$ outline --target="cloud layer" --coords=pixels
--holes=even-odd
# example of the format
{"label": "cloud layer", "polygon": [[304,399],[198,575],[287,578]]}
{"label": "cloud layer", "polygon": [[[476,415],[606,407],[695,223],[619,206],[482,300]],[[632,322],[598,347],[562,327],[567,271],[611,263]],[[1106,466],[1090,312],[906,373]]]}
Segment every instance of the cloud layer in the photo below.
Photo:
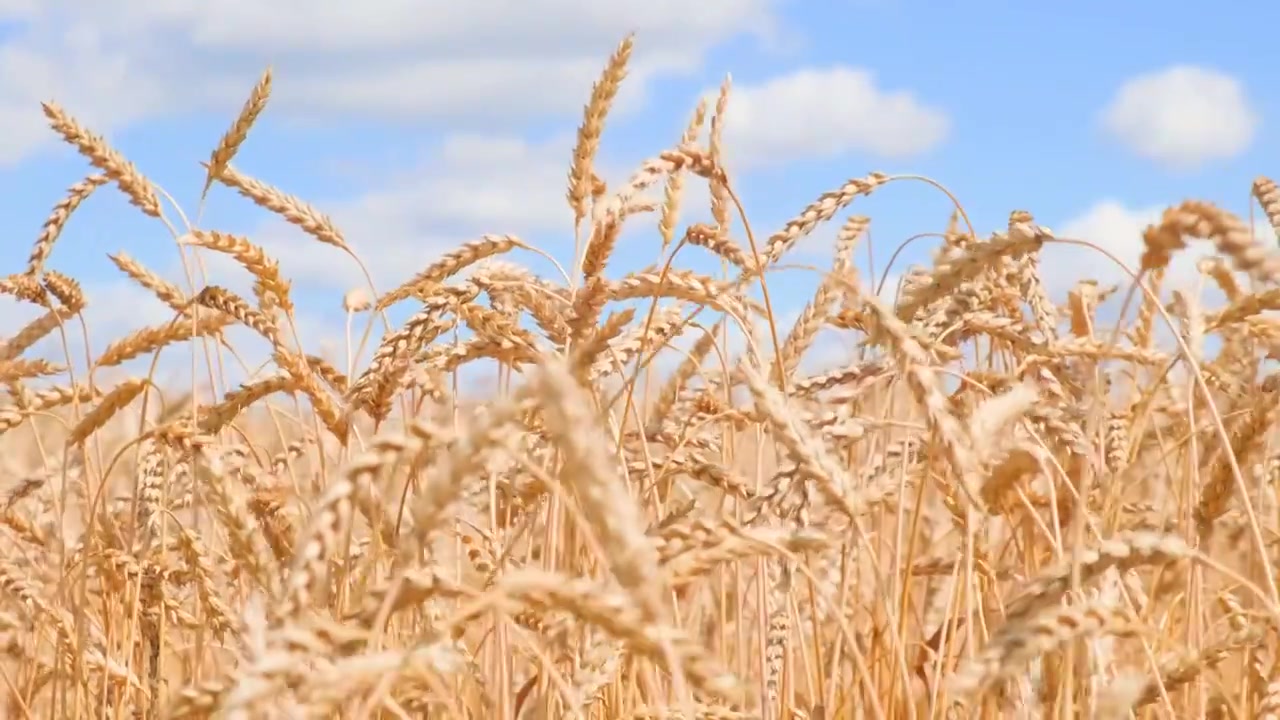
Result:
{"label": "cloud layer", "polygon": [[1122,84],[1102,113],[1101,121],[1107,132],[1137,155],[1177,170],[1195,170],[1212,161],[1234,158],[1246,151],[1254,139],[1260,120],[1241,80],[1219,71],[1188,65],[1176,65],[1166,69],[1137,76]]}
{"label": "cloud layer", "polygon": [[858,153],[891,158],[909,157],[931,150],[945,140],[951,128],[947,114],[907,90],[883,87],[871,70],[842,66],[805,68],[754,84],[734,87],[726,120],[725,139],[729,161],[742,170]]}
{"label": "cloud layer", "polygon": [[99,133],[122,128],[148,118],[214,109],[225,113],[237,108],[264,67],[272,65],[279,75],[272,111],[298,118],[328,117],[407,123],[434,121],[509,130],[532,119],[574,111],[615,45],[629,32],[637,32],[640,48],[619,101],[621,111],[638,106],[653,78],[696,71],[709,48],[744,33],[767,39],[775,31],[774,0],[707,0],[693,4],[671,0],[621,0],[605,5],[578,0],[505,4],[500,13],[483,3],[393,0],[360,7],[337,0],[287,0],[268,4],[236,0],[211,4],[184,0],[162,3],[127,1],[108,6],[53,0],[46,3],[8,3],[0,12],[13,34],[0,48],[6,72],[0,80],[0,118],[7,130],[0,142],[0,164],[11,164],[31,155],[52,140],[38,115],[39,101],[54,99]]}

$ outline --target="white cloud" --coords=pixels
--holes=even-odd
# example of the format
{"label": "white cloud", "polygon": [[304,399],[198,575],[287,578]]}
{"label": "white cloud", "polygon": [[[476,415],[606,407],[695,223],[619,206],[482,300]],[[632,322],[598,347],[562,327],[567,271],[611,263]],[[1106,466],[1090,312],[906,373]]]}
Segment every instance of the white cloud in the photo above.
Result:
{"label": "white cloud", "polygon": [[571,216],[565,197],[568,165],[572,155],[573,139],[566,134],[537,144],[515,137],[457,134],[445,139],[432,161],[401,178],[392,178],[384,190],[365,195],[359,202],[361,209],[382,218],[390,211],[395,217],[403,217],[407,210],[414,220],[471,228],[486,225],[501,233],[504,226],[522,232],[565,228]]}
{"label": "white cloud", "polygon": [[[567,235],[572,226],[572,216],[565,199],[567,170],[572,150],[572,137],[559,137],[543,143],[531,143],[511,136],[458,135],[447,137],[433,153],[405,173],[386,174],[368,191],[337,203],[317,204],[317,209],[329,215],[367,267],[381,292],[409,278],[443,253],[485,234],[511,234],[531,243],[540,232]],[[280,262],[283,274],[297,282],[342,293],[365,282],[356,264],[336,249],[321,244],[273,215],[250,236]],[[556,253],[562,264],[568,260]]]}
{"label": "white cloud", "polygon": [[[1142,234],[1147,225],[1159,220],[1166,206],[1129,207],[1114,200],[1101,201],[1054,230],[1058,237],[1090,241],[1110,252],[1132,269],[1137,270],[1143,249]],[[1062,303],[1074,283],[1086,278],[1096,279],[1101,287],[1115,287],[1119,289],[1098,308],[1097,321],[1109,334],[1119,316],[1120,306],[1133,280],[1113,263],[1096,252],[1082,247],[1055,245],[1050,244],[1042,252],[1042,273],[1053,300]],[[1167,267],[1160,294],[1162,304],[1168,305],[1177,291],[1206,311],[1219,309],[1226,304],[1226,297],[1214,280],[1199,272],[1198,265],[1202,259],[1220,257],[1211,243],[1201,238],[1188,237],[1188,248],[1176,253]],[[1156,346],[1171,347],[1174,342],[1173,330],[1157,315],[1155,329]],[[1254,229],[1254,238],[1269,250],[1275,248],[1275,235],[1264,221]],[[1125,314],[1126,322],[1133,323],[1142,297],[1134,296]],[[1220,346],[1219,338],[1209,337],[1203,345],[1207,356],[1214,356]],[[1250,287],[1245,273],[1233,272],[1236,284],[1247,293]]]}
{"label": "white cloud", "polygon": [[[1109,252],[1136,273],[1143,250],[1142,232],[1149,224],[1159,221],[1164,206],[1130,207],[1118,201],[1107,199],[1094,204],[1062,224],[1052,227],[1058,237],[1087,241]],[[1046,287],[1055,301],[1064,301],[1066,292],[1080,280],[1093,279],[1104,285],[1128,285],[1128,274],[1107,257],[1089,248],[1051,243],[1042,250],[1041,269]],[[1191,250],[1176,255],[1166,276],[1165,287],[1186,287],[1186,281],[1195,281],[1195,246]]]}
{"label": "white cloud", "polygon": [[930,150],[945,139],[951,124],[943,110],[922,101],[911,91],[884,88],[870,71],[842,66],[826,68],[810,68],[778,76],[757,85],[736,85],[730,95],[725,130],[726,157],[731,164],[752,167],[774,165],[801,159],[822,158],[855,152],[868,153],[892,158],[910,156]]}
{"label": "white cloud", "polygon": [[1101,121],[1105,129],[1137,155],[1179,170],[1195,170],[1207,162],[1238,156],[1248,148],[1254,138],[1260,119],[1240,80],[1218,71],[1187,65],[1178,65],[1163,70],[1134,77],[1121,86],[1101,115]]}
{"label": "white cloud", "polygon": [[[1136,273],[1143,250],[1142,233],[1148,225],[1158,221],[1166,206],[1131,207],[1112,199],[1098,202],[1053,230],[1058,237],[1089,241],[1108,251]],[[1041,253],[1041,274],[1047,290],[1054,301],[1060,304],[1066,303],[1068,293],[1080,280],[1093,279],[1103,288],[1118,289],[1098,309],[1099,324],[1110,330],[1116,320],[1125,296],[1132,283],[1131,277],[1110,259],[1089,248],[1050,243]],[[1176,290],[1208,310],[1222,307],[1227,299],[1217,284],[1198,270],[1201,259],[1219,256],[1211,243],[1201,238],[1187,238],[1189,247],[1174,254],[1162,282],[1160,296],[1163,303],[1171,301]],[[1264,247],[1273,248],[1276,240],[1266,223],[1256,227],[1255,236]],[[1162,319],[1156,318],[1157,343],[1164,345],[1172,342],[1169,329]],[[1125,316],[1132,321],[1142,297],[1133,296]],[[1248,278],[1241,272],[1232,272],[1238,285],[1247,291],[1249,286]]]}
{"label": "white cloud", "polygon": [[0,122],[8,129],[0,141],[0,165],[12,164],[55,141],[57,136],[48,127],[39,103],[51,100],[61,105],[75,118],[100,133],[138,120],[161,108],[163,89],[154,74],[145,70],[127,50],[107,47],[91,33],[79,34],[68,31],[52,40],[52,47],[42,47],[39,41],[17,41],[0,46],[0,63],[8,69],[0,79]]}
{"label": "white cloud", "polygon": [[184,0],[162,3],[130,1],[100,5],[51,0],[45,3],[8,3],[1,12],[13,23],[0,57],[7,70],[0,82],[0,117],[7,131],[0,143],[0,164],[18,161],[53,139],[40,114],[39,101],[53,98],[97,132],[109,132],[161,114],[207,110],[235,113],[259,72],[269,64],[277,70],[271,112],[308,120],[338,115],[383,121],[462,120],[474,126],[505,130],[539,115],[577,112],[610,52],[628,32],[637,31],[631,72],[618,102],[634,107],[644,96],[646,84],[657,75],[695,71],[709,48],[745,32],[767,39],[774,30],[773,0],[709,0],[692,4],[675,0],[622,0],[604,5],[578,0],[540,0],[494,7],[493,3],[391,0],[361,7],[337,0],[287,0],[268,4],[236,0],[211,4]]}
{"label": "white cloud", "polygon": [[[1089,241],[1108,251],[1132,270],[1137,272],[1144,247],[1142,235],[1147,226],[1158,222],[1166,206],[1129,207],[1112,198],[1098,202],[1054,229],[1057,237]],[[1064,293],[1080,279],[1095,279],[1102,285],[1117,285],[1126,289],[1132,278],[1111,260],[1088,248],[1051,243],[1043,249],[1041,265],[1047,287],[1056,301],[1065,297]],[[1188,237],[1188,248],[1176,253],[1166,271],[1163,287],[1166,293],[1177,290],[1194,294],[1200,281],[1199,260],[1216,255],[1215,247],[1205,239]],[[1264,221],[1255,228],[1255,235],[1259,243],[1268,248],[1274,247],[1276,238]],[[1212,281],[1205,280],[1205,298],[1220,299]],[[1237,273],[1238,279],[1245,288],[1248,282],[1242,274]]]}

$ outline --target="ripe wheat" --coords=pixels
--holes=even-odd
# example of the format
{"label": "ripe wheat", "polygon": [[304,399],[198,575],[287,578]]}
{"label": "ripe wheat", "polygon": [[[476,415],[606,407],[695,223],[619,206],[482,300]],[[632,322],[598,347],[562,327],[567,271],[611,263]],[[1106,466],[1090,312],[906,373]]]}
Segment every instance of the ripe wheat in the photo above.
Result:
{"label": "ripe wheat", "polygon": [[[40,230],[25,270],[0,279],[0,291],[44,311],[0,346],[0,429],[6,448],[0,564],[0,714],[7,718],[653,718],[1280,717],[1279,451],[1274,445],[1280,377],[1268,363],[1280,350],[1280,252],[1258,242],[1245,221],[1207,202],[1182,202],[1145,231],[1128,333],[1108,330],[1098,307],[1113,291],[1083,277],[1066,298],[1050,298],[1038,266],[1044,246],[1064,242],[1018,209],[1001,232],[978,238],[958,206],[931,267],[908,274],[894,303],[856,272],[852,257],[873,221],[853,213],[840,225],[829,268],[791,328],[779,328],[769,281],[798,242],[861,198],[910,179],[871,172],[822,195],[773,235],[758,239],[741,206],[719,139],[733,89],[726,80],[712,109],[700,103],[682,135],[614,189],[596,171],[604,127],[634,49],[629,37],[613,53],[591,94],[571,157],[566,196],[576,244],[562,279],[542,278],[512,259],[540,249],[515,236],[489,235],[454,249],[392,290],[355,289],[342,300],[347,319],[387,325],[364,366],[336,363],[302,347],[289,283],[267,249],[242,236],[191,226],[163,189],[54,102],[43,105],[51,127],[99,171],[71,185]],[[253,276],[252,296],[207,283],[185,291],[121,252],[109,259],[174,313],[171,322],[138,329],[108,344],[85,379],[30,351],[80,322],[94,299],[49,266],[56,241],[78,207],[109,184],[166,227],[183,250],[225,254]],[[211,356],[232,348],[226,330],[243,325],[270,345],[274,368],[213,398],[138,376],[108,383],[101,372],[191,341]],[[327,215],[231,165],[272,93],[268,71],[208,159],[202,197],[220,183],[359,263],[359,255]],[[1200,237],[1219,254],[1199,267],[1227,304],[1207,309],[1180,287],[1166,306],[1160,297],[1170,259]],[[622,227],[657,215],[653,267],[609,272]],[[805,362],[823,331],[843,331],[860,342],[832,371],[811,375]],[[499,369],[499,387],[480,401],[455,392],[459,370],[481,360]],[[686,183],[708,183],[711,221],[679,226]],[[1280,233],[1280,191],[1259,177],[1253,195]],[[680,267],[690,252],[722,261],[715,278]],[[403,303],[417,310],[397,328],[384,312]]]}

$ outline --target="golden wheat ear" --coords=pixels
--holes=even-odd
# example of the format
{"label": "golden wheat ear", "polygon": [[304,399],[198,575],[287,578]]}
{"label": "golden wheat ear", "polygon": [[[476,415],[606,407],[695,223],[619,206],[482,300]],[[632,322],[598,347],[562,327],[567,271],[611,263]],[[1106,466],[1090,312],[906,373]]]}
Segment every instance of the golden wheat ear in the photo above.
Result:
{"label": "golden wheat ear", "polygon": [[[583,110],[567,172],[564,252],[573,221],[573,257],[559,257],[499,227],[404,270],[385,294],[369,285],[307,307],[266,239],[187,224],[181,208],[122,154],[53,103],[42,106],[49,125],[96,169],[57,192],[23,267],[0,273],[6,325],[0,360],[0,718],[509,718],[767,720],[858,718],[1151,717],[1280,718],[1280,453],[1277,449],[1280,250],[1227,207],[1194,198],[1173,206],[1134,237],[1136,265],[1127,268],[1093,238],[1059,238],[1020,208],[984,236],[951,191],[930,178],[869,172],[835,184],[768,236],[757,236],[744,206],[726,142],[732,89],[727,77],[632,174],[606,183],[604,129],[635,50],[630,35],[612,50]],[[119,251],[107,258],[164,316],[99,337],[117,302],[56,268],[83,205],[108,184],[169,230],[184,262],[225,255],[244,285],[187,266],[181,283]],[[355,247],[323,211],[235,167],[274,87],[268,68],[204,164],[200,205],[217,182],[361,266]],[[872,263],[872,216],[852,204],[901,182],[919,182],[949,202],[930,260],[910,270]],[[296,314],[331,312],[347,333],[345,353],[303,333]],[[1115,272],[1074,278],[1048,254],[1062,246],[1093,254]],[[1280,232],[1280,189],[1258,176],[1251,195]],[[810,268],[799,243],[827,231],[829,267]],[[708,212],[691,219],[684,187],[690,180],[709,184]],[[1187,272],[1176,258],[1199,240],[1210,253]],[[1139,302],[1109,311],[1108,296],[1128,284]],[[900,298],[889,304],[878,286],[896,274]],[[559,272],[549,279],[523,263],[535,255]],[[167,222],[161,197],[185,220],[181,233]],[[362,312],[371,323],[357,346],[351,326]]]}

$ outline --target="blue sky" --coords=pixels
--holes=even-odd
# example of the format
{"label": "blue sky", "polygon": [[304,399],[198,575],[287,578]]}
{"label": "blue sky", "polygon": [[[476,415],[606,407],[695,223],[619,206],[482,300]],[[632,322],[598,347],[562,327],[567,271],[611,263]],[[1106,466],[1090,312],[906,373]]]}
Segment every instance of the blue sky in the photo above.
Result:
{"label": "blue sky", "polygon": [[[451,247],[485,232],[517,234],[569,264],[573,239],[563,191],[573,138],[591,83],[618,40],[636,30],[633,71],[606,132],[601,158],[614,187],[645,158],[675,144],[697,101],[731,73],[734,87],[726,133],[734,178],[761,241],[824,191],[874,170],[932,176],[958,195],[982,236],[1003,226],[1011,209],[1026,209],[1061,235],[1082,235],[1135,260],[1141,226],[1163,207],[1190,197],[1212,201],[1247,215],[1249,184],[1257,174],[1280,173],[1279,95],[1265,91],[1280,54],[1274,42],[1280,7],[1257,3],[1214,14],[1201,6],[1087,2],[1068,4],[870,0],[838,3],[726,0],[593,3],[576,0],[459,3],[374,0],[364,3],[226,0],[218,3],[0,2],[0,118],[8,128],[0,143],[0,209],[9,225],[0,256],[7,273],[20,271],[47,212],[89,168],[46,127],[38,102],[52,99],[111,142],[193,215],[204,175],[200,167],[268,63],[274,68],[275,95],[234,164],[331,214],[386,291]],[[169,319],[163,306],[124,284],[105,254],[122,250],[177,282],[183,278],[172,238],[108,187],[95,194],[71,220],[48,266],[79,278],[89,294],[95,349],[126,330]],[[344,256],[286,227],[225,188],[214,188],[200,225],[250,236],[274,253],[295,282],[304,333],[326,343],[342,333],[341,296],[360,279]],[[951,208],[945,196],[920,182],[892,184],[850,209],[873,218],[871,237],[879,265],[913,233],[941,231]],[[1097,257],[1073,248],[1046,255],[1046,274],[1058,298],[1083,275],[1113,282],[1120,276]],[[630,232],[611,269],[614,275],[658,261],[652,226]],[[783,312],[797,311],[815,287],[813,275],[789,274],[774,284]],[[795,261],[824,264],[843,214],[799,248]],[[32,314],[0,303],[0,331],[11,331]],[[928,260],[928,240],[902,253],[896,270]],[[243,288],[234,267],[213,265],[212,281]],[[549,273],[535,257],[512,257]]]}

